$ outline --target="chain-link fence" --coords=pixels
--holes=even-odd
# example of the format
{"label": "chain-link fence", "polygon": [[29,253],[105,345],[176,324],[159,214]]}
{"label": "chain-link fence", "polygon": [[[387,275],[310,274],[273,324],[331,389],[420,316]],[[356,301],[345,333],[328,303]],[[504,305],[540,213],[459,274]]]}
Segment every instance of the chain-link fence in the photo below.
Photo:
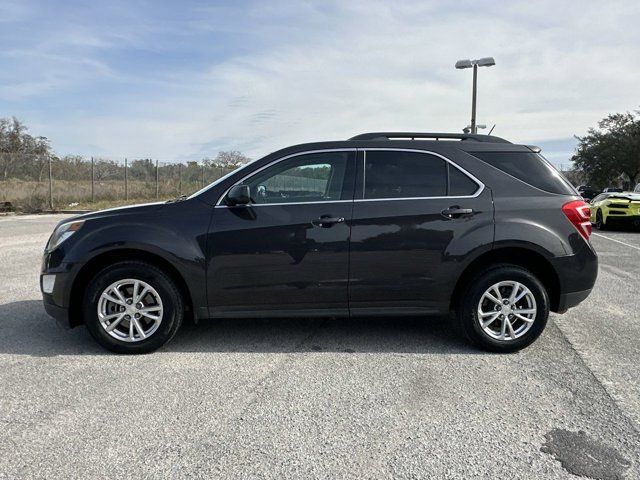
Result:
{"label": "chain-link fence", "polygon": [[[104,208],[108,206],[173,198],[180,195],[188,195],[219,178],[235,168],[218,165],[209,160],[178,163],[159,162],[152,159],[113,159],[97,157],[65,156],[61,158],[45,155],[17,154],[0,154],[0,211],[10,202],[11,208],[18,211],[35,212],[44,210],[87,209]],[[322,192],[324,183],[317,179],[280,176],[270,182],[280,182],[269,186],[274,190],[285,187],[285,183],[295,185],[297,189]],[[578,184],[580,180],[575,172],[563,164],[562,169],[574,184]]]}
{"label": "chain-link fence", "polygon": [[92,208],[145,201],[160,200],[190,194],[219,178],[235,168],[217,165],[207,161],[199,162],[191,161],[180,163],[159,162],[152,159],[112,159],[96,157],[89,158],[77,156],[58,157],[17,154],[0,154],[0,202],[10,202],[12,208],[18,211],[33,212],[45,210],[61,210],[81,207]]}

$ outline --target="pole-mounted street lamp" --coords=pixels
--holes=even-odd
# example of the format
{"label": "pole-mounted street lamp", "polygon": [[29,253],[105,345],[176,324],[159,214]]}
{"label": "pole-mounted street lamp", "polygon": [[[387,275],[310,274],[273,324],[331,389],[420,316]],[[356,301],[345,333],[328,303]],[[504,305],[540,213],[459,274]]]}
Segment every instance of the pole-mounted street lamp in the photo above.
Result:
{"label": "pole-mounted street lamp", "polygon": [[471,131],[472,135],[477,133],[476,118],[476,108],[477,86],[477,71],[478,67],[489,67],[495,65],[495,60],[491,57],[485,57],[475,60],[466,59],[457,61],[455,65],[455,69],[464,69],[473,67],[473,81],[472,100]]}

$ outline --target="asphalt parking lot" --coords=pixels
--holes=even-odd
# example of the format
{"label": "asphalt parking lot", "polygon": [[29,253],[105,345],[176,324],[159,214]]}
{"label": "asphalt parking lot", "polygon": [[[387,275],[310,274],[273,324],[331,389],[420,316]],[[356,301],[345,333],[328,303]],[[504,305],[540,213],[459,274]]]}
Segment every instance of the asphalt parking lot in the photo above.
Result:
{"label": "asphalt parking lot", "polygon": [[595,291],[586,302],[562,316],[554,315],[545,333],[532,347],[513,355],[497,355],[476,351],[457,338],[445,320],[226,320],[187,325],[166,348],[146,356],[116,356],[97,347],[83,326],[66,332],[44,313],[37,284],[41,250],[59,216],[0,217],[0,478],[186,477],[219,478],[571,478],[573,474],[596,478],[640,478],[640,232],[608,232],[591,237],[602,264]]}

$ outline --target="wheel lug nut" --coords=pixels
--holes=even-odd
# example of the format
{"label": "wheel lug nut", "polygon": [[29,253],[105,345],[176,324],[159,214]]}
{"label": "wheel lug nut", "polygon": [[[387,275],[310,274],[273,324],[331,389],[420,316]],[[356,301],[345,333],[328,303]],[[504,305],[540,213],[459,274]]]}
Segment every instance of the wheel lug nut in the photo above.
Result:
{"label": "wheel lug nut", "polygon": [[502,313],[499,317],[500,319],[504,319],[505,317]]}
{"label": "wheel lug nut", "polygon": [[131,319],[130,315],[126,315],[125,318],[126,320],[130,320]]}
{"label": "wheel lug nut", "polygon": [[135,319],[139,319],[140,318],[140,314],[138,313],[137,312],[134,316]]}
{"label": "wheel lug nut", "polygon": [[126,302],[129,306],[130,305],[133,303],[132,300],[133,299],[127,299]]}

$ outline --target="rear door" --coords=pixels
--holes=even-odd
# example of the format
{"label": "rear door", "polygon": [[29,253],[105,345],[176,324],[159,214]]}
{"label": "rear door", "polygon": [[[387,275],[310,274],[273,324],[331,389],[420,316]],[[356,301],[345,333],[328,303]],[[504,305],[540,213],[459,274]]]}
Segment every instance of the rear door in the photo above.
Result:
{"label": "rear door", "polygon": [[223,201],[214,209],[208,242],[209,258],[207,285],[211,316],[282,315],[348,314],[348,251],[355,176],[355,148],[302,153],[281,159],[253,173],[241,182],[250,186],[252,202],[249,206],[227,206]]}
{"label": "rear door", "polygon": [[387,149],[368,149],[359,154],[359,168],[352,224],[350,266],[350,310],[355,315],[398,313],[417,314],[442,312],[448,309],[450,293],[458,277],[461,263],[470,251],[482,245],[491,245],[493,238],[493,206],[490,191],[478,180],[439,154],[413,150]]}

